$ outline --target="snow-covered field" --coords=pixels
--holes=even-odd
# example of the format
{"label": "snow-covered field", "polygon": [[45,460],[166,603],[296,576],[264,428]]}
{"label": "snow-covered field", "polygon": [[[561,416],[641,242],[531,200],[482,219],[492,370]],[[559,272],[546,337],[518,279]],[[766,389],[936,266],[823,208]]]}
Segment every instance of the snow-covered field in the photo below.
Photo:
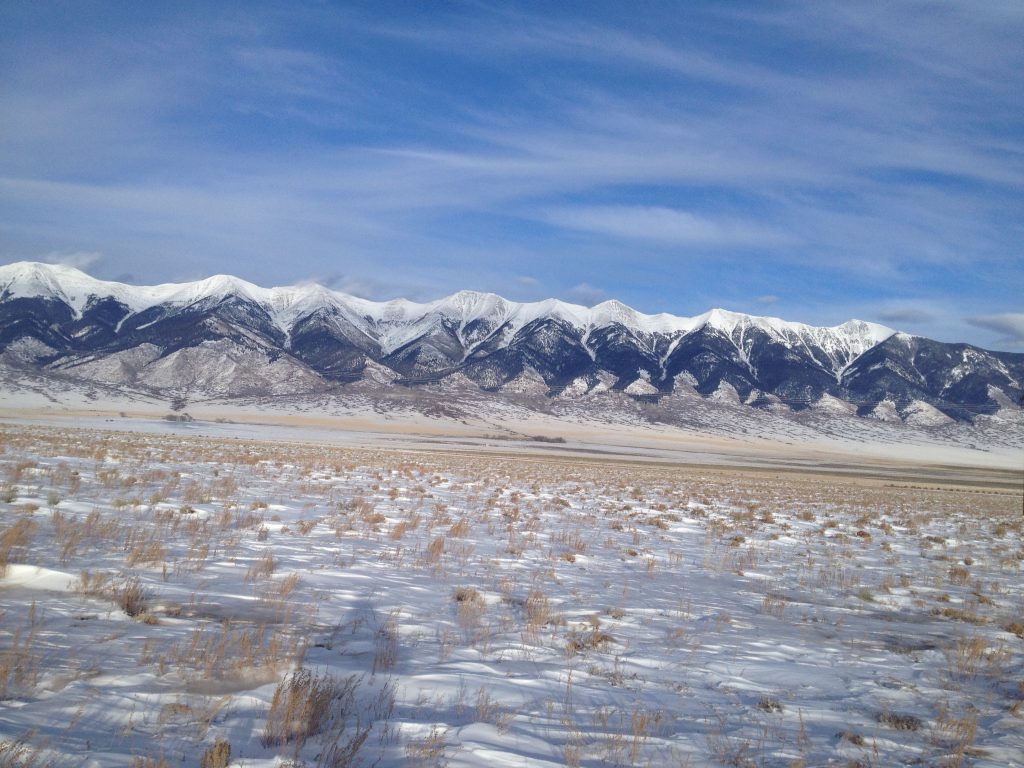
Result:
{"label": "snow-covered field", "polygon": [[1024,765],[1024,552],[1020,495],[996,484],[951,485],[713,466],[701,467],[551,456],[392,449],[140,432],[0,424],[0,764],[4,766],[522,766],[546,765],[757,766]]}

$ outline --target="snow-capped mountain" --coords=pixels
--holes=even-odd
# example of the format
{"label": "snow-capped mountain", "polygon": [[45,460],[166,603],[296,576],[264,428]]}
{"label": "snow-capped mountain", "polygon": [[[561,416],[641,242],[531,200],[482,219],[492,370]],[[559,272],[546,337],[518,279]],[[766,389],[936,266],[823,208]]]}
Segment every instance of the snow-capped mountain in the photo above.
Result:
{"label": "snow-capped mountain", "polygon": [[839,401],[863,415],[906,417],[928,409],[960,421],[1019,401],[1024,377],[1024,355],[987,351],[963,344],[946,344],[902,334],[876,324],[856,320],[825,328],[715,309],[695,317],[643,314],[613,300],[589,308],[555,300],[518,304],[496,295],[463,291],[431,303],[373,302],[313,285],[266,288],[223,274],[192,283],[137,286],[97,280],[71,267],[22,262],[0,267],[0,360],[4,366],[68,380],[89,381],[171,397],[271,396],[301,392],[343,392],[347,385],[381,387],[452,383],[499,394],[539,393],[549,398],[578,398],[605,392],[654,401],[682,391],[730,397],[755,406],[782,404],[794,409]]}

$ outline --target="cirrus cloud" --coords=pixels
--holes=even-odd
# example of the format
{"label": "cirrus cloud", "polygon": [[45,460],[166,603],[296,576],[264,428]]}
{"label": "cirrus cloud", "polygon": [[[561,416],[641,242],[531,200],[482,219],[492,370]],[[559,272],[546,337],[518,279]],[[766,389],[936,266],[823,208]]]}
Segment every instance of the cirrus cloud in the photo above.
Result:
{"label": "cirrus cloud", "polygon": [[[248,4],[142,4],[125,14],[109,4],[0,4],[0,226],[5,254],[13,259],[53,253],[108,278],[131,272],[147,283],[229,272],[263,285],[287,284],[308,275],[341,275],[336,284],[367,293],[435,296],[470,286],[537,300],[582,284],[611,286],[610,295],[650,313],[749,304],[823,326],[889,309],[891,321],[944,340],[989,344],[1015,339],[997,318],[1020,310],[1019,287],[1024,279],[1024,133],[1024,47],[1024,5],[1010,1],[969,4],[932,0],[882,3],[800,0],[768,4],[695,2],[647,5],[643,13],[611,0],[539,6],[528,1],[406,4],[392,10],[367,0],[333,3],[267,1]],[[899,312],[917,306],[934,309],[930,317]]]}
{"label": "cirrus cloud", "polygon": [[547,221],[560,226],[607,236],[685,246],[719,247],[779,245],[789,240],[784,234],[748,221],[709,218],[689,211],[657,206],[633,206],[609,205],[598,206],[560,207],[547,212]]}

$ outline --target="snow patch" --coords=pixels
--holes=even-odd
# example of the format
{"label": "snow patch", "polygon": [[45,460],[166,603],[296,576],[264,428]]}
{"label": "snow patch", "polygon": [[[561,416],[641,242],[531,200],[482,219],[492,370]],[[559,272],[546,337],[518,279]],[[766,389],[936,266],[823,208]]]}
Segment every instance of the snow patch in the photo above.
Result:
{"label": "snow patch", "polygon": [[715,391],[710,394],[709,398],[713,400],[729,403],[740,403],[741,399],[737,391],[733,385],[723,380],[718,386]]}
{"label": "snow patch", "polygon": [[650,382],[650,375],[648,371],[641,369],[637,371],[638,377],[624,389],[624,393],[632,395],[646,395],[657,394],[659,390]]}
{"label": "snow patch", "polygon": [[367,358],[362,375],[362,379],[379,384],[390,385],[399,378],[399,375],[394,371]]}
{"label": "snow patch", "polygon": [[896,405],[891,399],[885,399],[878,403],[871,411],[868,415],[871,418],[886,422],[896,422],[901,421]]}
{"label": "snow patch", "polygon": [[811,407],[833,414],[847,414],[852,415],[856,413],[856,406],[826,393],[817,401]]}
{"label": "snow patch", "polygon": [[1001,389],[992,385],[988,385],[987,390],[988,397],[996,403],[1000,410],[1004,409],[1013,411],[1017,411],[1021,410],[1021,405],[1012,399]]}
{"label": "snow patch", "polygon": [[933,426],[952,423],[954,420],[931,405],[925,402],[919,400],[915,400],[905,409],[903,414],[904,420],[911,424],[927,426]]}
{"label": "snow patch", "polygon": [[507,382],[501,387],[501,391],[520,394],[528,394],[543,395],[547,393],[549,388],[543,377],[531,366],[526,366],[522,372]]}
{"label": "snow patch", "polygon": [[34,363],[37,359],[46,357],[56,352],[53,348],[38,340],[30,337],[22,337],[9,344],[0,355],[9,360],[20,363]]}
{"label": "snow patch", "polygon": [[0,586],[12,586],[49,591],[66,591],[71,590],[78,580],[75,576],[63,571],[32,565],[11,563],[7,565],[6,570],[0,578]]}

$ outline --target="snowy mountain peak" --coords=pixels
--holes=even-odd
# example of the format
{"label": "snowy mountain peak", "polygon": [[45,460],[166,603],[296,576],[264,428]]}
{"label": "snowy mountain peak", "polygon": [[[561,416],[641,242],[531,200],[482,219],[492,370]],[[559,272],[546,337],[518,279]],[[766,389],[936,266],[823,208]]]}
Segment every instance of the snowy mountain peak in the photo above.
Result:
{"label": "snowy mountain peak", "polygon": [[98,282],[83,272],[73,267],[32,262],[18,262],[0,267],[0,296],[12,298],[39,297],[60,299],[74,306],[77,302],[72,297],[80,293],[85,298],[93,290]]}
{"label": "snowy mountain peak", "polygon": [[35,296],[59,299],[80,313],[90,296],[115,298],[134,312],[159,304],[187,305],[206,300],[220,300],[232,295],[262,305],[281,327],[292,324],[298,318],[326,308],[364,319],[369,326],[390,326],[408,323],[431,323],[430,316],[444,317],[463,326],[482,319],[495,327],[509,320],[517,329],[539,319],[550,317],[564,321],[584,332],[618,323],[640,334],[680,334],[708,325],[730,337],[739,330],[756,327],[782,339],[802,335],[829,336],[858,354],[888,338],[894,331],[878,324],[854,320],[829,328],[819,328],[776,318],[754,316],[716,308],[695,317],[681,317],[668,314],[646,315],[614,299],[589,307],[554,299],[525,303],[511,302],[495,294],[464,290],[433,302],[419,303],[400,298],[384,302],[372,301],[329,290],[315,282],[286,287],[264,288],[234,276],[220,274],[189,283],[137,286],[99,280],[74,267],[32,262],[19,262],[0,266],[0,294],[11,298]]}
{"label": "snowy mountain peak", "polygon": [[924,403],[952,418],[967,420],[1018,401],[1024,386],[1024,355],[997,353],[898,334],[894,342],[882,344],[895,333],[879,324],[854,319],[829,328],[715,308],[695,317],[644,314],[613,299],[588,307],[553,299],[524,303],[511,302],[493,293],[462,291],[431,302],[369,301],[309,283],[268,289],[226,274],[189,283],[137,286],[97,280],[73,267],[31,263],[0,265],[0,377],[6,365],[35,366],[38,374],[161,392],[222,396],[328,391],[360,381],[372,386],[416,386],[440,383],[453,389],[475,385],[488,392],[576,397],[616,392],[648,402],[673,397],[682,389],[748,404],[768,403],[801,408],[833,397],[858,414],[874,413],[883,402],[900,418],[919,418]]}
{"label": "snowy mountain peak", "polygon": [[429,305],[451,318],[467,324],[477,320],[498,316],[504,316],[508,311],[509,303],[501,297],[495,294],[463,290]]}
{"label": "snowy mountain peak", "polygon": [[813,326],[798,322],[788,321],[775,317],[747,315],[719,308],[715,308],[693,319],[696,328],[705,325],[721,332],[730,337],[735,333],[751,327],[757,327],[780,339],[788,341],[810,335],[816,338],[830,337],[837,341],[847,343],[852,351],[856,349],[858,354],[883,341],[896,332],[892,329],[875,323],[870,323],[858,320],[850,320],[836,326],[826,327]]}
{"label": "snowy mountain peak", "polygon": [[165,301],[183,304],[190,304],[204,300],[221,300],[228,297],[236,297],[256,301],[262,303],[270,302],[272,292],[236,277],[222,274],[218,274],[201,280],[177,286],[178,290],[169,291],[166,295]]}
{"label": "snowy mountain peak", "polygon": [[852,319],[830,330],[840,331],[852,339],[859,339],[867,349],[881,343],[898,332],[881,324],[856,319]]}
{"label": "snowy mountain peak", "polygon": [[647,317],[617,300],[613,299],[598,304],[591,308],[593,324],[598,327],[616,322],[628,327],[638,328],[649,325]]}

